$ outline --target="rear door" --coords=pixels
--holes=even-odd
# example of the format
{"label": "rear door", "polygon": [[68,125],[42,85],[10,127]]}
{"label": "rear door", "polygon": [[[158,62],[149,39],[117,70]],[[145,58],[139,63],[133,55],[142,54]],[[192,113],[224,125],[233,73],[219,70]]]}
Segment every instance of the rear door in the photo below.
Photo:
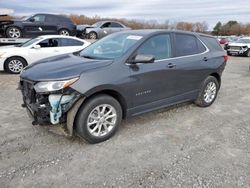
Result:
{"label": "rear door", "polygon": [[53,15],[46,15],[43,29],[44,30],[44,34],[55,34],[59,33],[57,31],[57,25],[61,24],[60,23],[60,19],[57,16]]}
{"label": "rear door", "polygon": [[111,33],[118,32],[123,30],[123,26],[120,24],[116,22],[111,22],[110,27],[110,31]]}
{"label": "rear door", "polygon": [[175,56],[172,61],[173,65],[175,66],[176,78],[175,77],[176,85],[176,95],[181,95],[185,94],[190,95],[199,89],[202,82],[205,78],[207,74],[207,64],[210,58],[209,55],[208,50],[200,40],[194,35],[190,34],[177,33],[174,35],[175,43]]}

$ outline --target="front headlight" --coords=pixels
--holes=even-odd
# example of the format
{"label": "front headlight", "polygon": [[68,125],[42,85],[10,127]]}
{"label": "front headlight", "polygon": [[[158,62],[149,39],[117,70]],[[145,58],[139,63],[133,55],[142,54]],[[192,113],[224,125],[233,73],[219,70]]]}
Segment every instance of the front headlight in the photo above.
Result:
{"label": "front headlight", "polygon": [[68,87],[77,81],[80,78],[76,77],[78,78],[68,79],[70,80],[56,81],[40,82],[36,84],[35,84],[34,88],[38,93],[57,91]]}

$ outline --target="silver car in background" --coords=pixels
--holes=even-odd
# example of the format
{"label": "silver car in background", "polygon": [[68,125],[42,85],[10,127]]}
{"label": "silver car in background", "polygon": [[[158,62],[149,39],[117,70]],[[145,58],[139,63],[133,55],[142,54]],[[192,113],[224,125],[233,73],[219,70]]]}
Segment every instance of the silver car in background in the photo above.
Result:
{"label": "silver car in background", "polygon": [[78,25],[77,28],[77,36],[81,38],[95,39],[99,39],[112,33],[118,32],[121,31],[130,30],[132,29],[119,22],[113,21],[99,21],[92,25]]}

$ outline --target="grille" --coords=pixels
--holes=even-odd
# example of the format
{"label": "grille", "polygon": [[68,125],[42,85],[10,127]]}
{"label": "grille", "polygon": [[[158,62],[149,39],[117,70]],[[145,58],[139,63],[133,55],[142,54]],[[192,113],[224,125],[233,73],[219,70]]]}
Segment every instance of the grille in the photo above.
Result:
{"label": "grille", "polygon": [[241,47],[237,46],[230,46],[230,49],[237,50],[241,50]]}
{"label": "grille", "polygon": [[23,95],[25,100],[28,104],[35,103],[36,99],[36,94],[32,83],[26,81],[22,81],[22,89]]}

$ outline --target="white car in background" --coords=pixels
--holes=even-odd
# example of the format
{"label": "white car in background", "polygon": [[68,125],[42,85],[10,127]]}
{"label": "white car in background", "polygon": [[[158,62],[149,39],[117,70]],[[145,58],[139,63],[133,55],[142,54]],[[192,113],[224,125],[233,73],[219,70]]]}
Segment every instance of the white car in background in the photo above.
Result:
{"label": "white car in background", "polygon": [[32,63],[42,59],[54,56],[59,55],[76,52],[81,50],[85,48],[91,44],[90,42],[74,37],[67,36],[51,35],[44,35],[30,40],[22,44],[13,46],[8,46],[0,47],[0,70],[6,71],[10,73],[17,74],[21,72],[24,67]]}

